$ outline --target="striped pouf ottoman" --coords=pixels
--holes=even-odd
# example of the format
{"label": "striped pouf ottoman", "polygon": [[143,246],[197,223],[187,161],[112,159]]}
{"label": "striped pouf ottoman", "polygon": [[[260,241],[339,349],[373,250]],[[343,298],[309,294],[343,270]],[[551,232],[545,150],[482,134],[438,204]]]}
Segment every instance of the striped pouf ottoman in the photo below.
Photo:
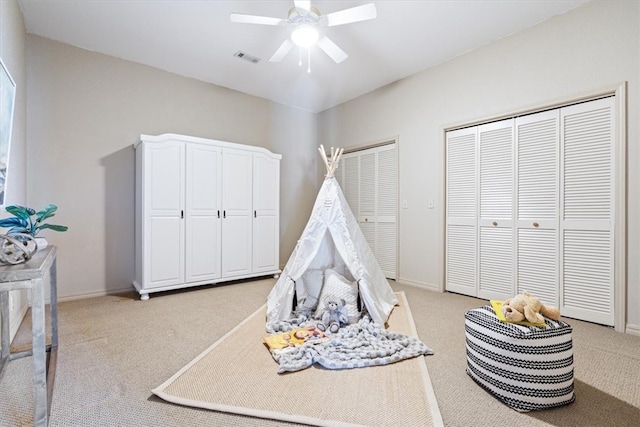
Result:
{"label": "striped pouf ottoman", "polygon": [[545,318],[546,328],[509,323],[500,321],[491,305],[469,310],[465,315],[465,326],[467,361],[467,373],[481,386],[511,408],[522,412],[550,408],[574,402],[572,327],[564,322]]}

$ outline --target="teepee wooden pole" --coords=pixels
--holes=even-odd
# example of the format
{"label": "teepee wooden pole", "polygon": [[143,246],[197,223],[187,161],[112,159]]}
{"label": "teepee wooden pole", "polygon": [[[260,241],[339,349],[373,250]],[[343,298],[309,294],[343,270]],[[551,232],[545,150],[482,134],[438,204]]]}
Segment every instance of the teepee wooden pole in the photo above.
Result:
{"label": "teepee wooden pole", "polygon": [[326,177],[333,177],[334,173],[337,168],[344,149],[331,147],[330,151],[331,153],[331,159],[329,160],[322,144],[318,149],[320,151],[321,155],[326,167],[327,171]]}
{"label": "teepee wooden pole", "polygon": [[330,171],[330,168],[326,155],[323,145],[320,145],[319,152],[320,150],[321,156],[325,164],[327,171],[327,176],[331,176],[329,175]]}

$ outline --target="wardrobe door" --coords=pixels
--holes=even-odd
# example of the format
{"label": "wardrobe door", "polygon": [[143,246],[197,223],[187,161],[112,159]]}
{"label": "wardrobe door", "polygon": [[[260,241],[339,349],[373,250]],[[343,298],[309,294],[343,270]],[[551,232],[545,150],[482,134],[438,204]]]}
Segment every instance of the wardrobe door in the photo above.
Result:
{"label": "wardrobe door", "polygon": [[168,141],[156,144],[149,144],[144,146],[144,190],[143,201],[145,208],[143,244],[144,274],[143,286],[147,289],[184,283],[184,223],[183,219],[184,193],[184,177],[185,147],[184,143],[177,141]]}
{"label": "wardrobe door", "polygon": [[476,282],[477,262],[477,209],[476,150],[477,128],[473,127],[446,132],[446,235],[446,287],[448,291],[460,293],[471,296],[476,296],[477,292]]}
{"label": "wardrobe door", "polygon": [[190,143],[186,145],[186,184],[185,225],[186,229],[185,248],[185,263],[186,273],[185,282],[191,282],[216,279],[221,277],[220,263],[221,251],[221,208],[222,148],[205,144]]}
{"label": "wardrobe door", "polygon": [[231,277],[249,274],[252,272],[252,242],[253,238],[252,229],[252,177],[253,159],[251,151],[223,148],[223,177],[222,204],[223,208],[222,231],[222,277]]}
{"label": "wardrobe door", "polygon": [[515,224],[516,234],[516,269],[517,287],[515,293],[529,291],[546,304],[558,306],[558,288],[559,278],[558,274],[559,180],[559,110],[553,110],[516,118],[516,220]]}
{"label": "wardrobe door", "polygon": [[280,185],[279,160],[261,153],[253,153],[253,160],[253,273],[270,272],[278,269],[279,265],[279,191]]}
{"label": "wardrobe door", "polygon": [[484,125],[478,127],[478,156],[479,204],[478,227],[478,297],[488,299],[505,299],[510,297],[514,290],[514,244],[513,221],[514,142],[513,119],[509,119]]}
{"label": "wardrobe door", "polygon": [[562,160],[561,203],[561,288],[560,304],[562,313],[567,316],[614,326],[614,221],[615,217],[614,146],[615,138],[614,115],[614,98],[610,97],[567,107],[561,109]]}

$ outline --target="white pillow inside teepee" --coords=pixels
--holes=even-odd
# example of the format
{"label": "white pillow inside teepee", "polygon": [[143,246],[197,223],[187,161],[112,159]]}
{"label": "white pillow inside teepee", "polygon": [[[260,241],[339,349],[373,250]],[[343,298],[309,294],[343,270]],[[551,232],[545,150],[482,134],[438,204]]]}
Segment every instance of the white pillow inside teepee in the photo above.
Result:
{"label": "white pillow inside teepee", "polygon": [[313,270],[307,270],[296,282],[296,292],[298,296],[298,302],[306,299],[305,306],[311,309],[316,309],[323,284],[324,278],[324,272],[321,270],[311,269]]}
{"label": "white pillow inside teepee", "polygon": [[358,289],[357,282],[352,282],[348,280],[343,276],[332,269],[327,269],[324,274],[324,281],[316,313],[316,317],[320,315],[325,309],[327,297],[334,298],[338,300],[344,299],[346,306],[350,323],[357,321],[360,316],[357,305]]}

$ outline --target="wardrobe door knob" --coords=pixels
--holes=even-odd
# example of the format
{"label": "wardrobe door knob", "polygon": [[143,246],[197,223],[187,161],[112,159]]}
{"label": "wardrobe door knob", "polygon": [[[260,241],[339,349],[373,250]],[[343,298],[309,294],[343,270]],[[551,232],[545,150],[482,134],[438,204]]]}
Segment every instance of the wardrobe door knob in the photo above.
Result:
{"label": "wardrobe door knob", "polygon": [[533,225],[533,227],[539,227],[539,224],[536,222],[534,222]]}
{"label": "wardrobe door knob", "polygon": [[495,221],[493,222],[492,223],[493,226],[497,226],[499,224]]}

